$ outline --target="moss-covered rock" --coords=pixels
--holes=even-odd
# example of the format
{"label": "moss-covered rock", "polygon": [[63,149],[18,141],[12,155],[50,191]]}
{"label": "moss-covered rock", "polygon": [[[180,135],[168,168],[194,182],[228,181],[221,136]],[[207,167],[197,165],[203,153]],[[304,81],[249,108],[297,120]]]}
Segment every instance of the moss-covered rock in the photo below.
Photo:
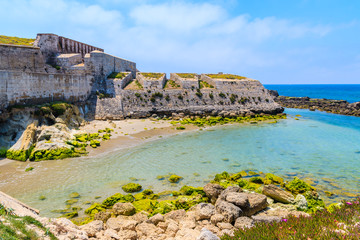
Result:
{"label": "moss-covered rock", "polygon": [[96,147],[100,146],[100,142],[97,140],[91,140],[90,142],[90,146],[93,148],[98,148]]}
{"label": "moss-covered rock", "polygon": [[315,190],[316,189],[309,184],[305,182],[297,177],[295,177],[292,181],[285,185],[286,190],[287,190],[294,194],[302,194],[309,191]]}
{"label": "moss-covered rock", "polygon": [[68,205],[71,205],[77,203],[78,201],[78,199],[69,199],[68,201],[67,199],[65,203]]}
{"label": "moss-covered rock", "polygon": [[204,198],[206,195],[206,193],[202,190],[204,189],[200,187],[196,188],[191,186],[184,185],[180,190],[180,192],[182,195],[186,195],[190,196],[191,195],[195,195],[199,194],[203,196]]}
{"label": "moss-covered rock", "polygon": [[74,212],[67,213],[61,216],[62,217],[66,218],[71,219],[78,216],[78,212],[76,211],[72,211]]}
{"label": "moss-covered rock", "polygon": [[169,180],[169,182],[173,183],[177,183],[182,179],[184,179],[180,176],[176,175],[171,175],[168,180]]}
{"label": "moss-covered rock", "polygon": [[93,216],[97,213],[103,211],[105,211],[105,209],[102,204],[98,203],[94,203],[94,204],[89,207],[89,208],[85,210],[85,213],[91,216]]}
{"label": "moss-covered rock", "polygon": [[115,203],[120,202],[124,202],[122,203],[129,202],[133,202],[134,200],[134,196],[130,194],[124,195],[120,193],[117,193],[107,198],[102,202],[102,206],[105,208],[111,208]]}
{"label": "moss-covered rock", "polygon": [[122,186],[123,191],[127,192],[128,193],[138,192],[141,191],[142,187],[140,184],[134,183],[129,183],[127,184]]}
{"label": "moss-covered rock", "polygon": [[158,203],[158,201],[149,199],[140,199],[142,200],[134,201],[133,204],[135,208],[137,213],[138,212],[145,211],[151,213],[155,207]]}
{"label": "moss-covered rock", "polygon": [[75,148],[57,148],[59,149],[43,150],[33,150],[29,157],[30,161],[52,160],[59,159],[70,158],[75,157],[79,157],[82,155],[80,154],[75,152],[74,149]]}
{"label": "moss-covered rock", "polygon": [[249,179],[250,182],[259,184],[263,184],[264,183],[264,179],[260,177],[253,177]]}
{"label": "moss-covered rock", "polygon": [[219,174],[216,174],[214,178],[215,183],[216,182],[219,182],[224,179],[227,180],[231,179],[230,178],[230,176],[228,172],[225,171]]}
{"label": "moss-covered rock", "polygon": [[10,159],[22,161],[26,161],[28,159],[29,155],[29,150],[14,150],[16,151],[11,150],[7,150],[6,155],[7,158]]}
{"label": "moss-covered rock", "polygon": [[73,192],[69,194],[69,197],[72,198],[80,198],[80,194],[77,192]]}
{"label": "moss-covered rock", "polygon": [[283,178],[282,178],[271,173],[267,173],[265,176],[266,181],[267,180],[268,180],[272,181],[268,184],[274,183],[277,184],[282,184],[284,182]]}

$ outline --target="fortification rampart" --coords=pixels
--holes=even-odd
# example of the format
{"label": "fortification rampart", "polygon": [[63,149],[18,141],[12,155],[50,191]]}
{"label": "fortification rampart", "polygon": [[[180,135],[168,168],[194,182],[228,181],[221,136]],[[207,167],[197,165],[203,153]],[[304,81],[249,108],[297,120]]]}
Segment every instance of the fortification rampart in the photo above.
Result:
{"label": "fortification rampart", "polygon": [[119,58],[110,55],[97,50],[86,54],[83,59],[80,53],[63,53],[56,56],[53,66],[46,63],[47,58],[53,53],[50,49],[47,53],[44,46],[48,46],[51,49],[51,43],[43,45],[43,48],[39,47],[20,46],[12,45],[0,45],[0,111],[11,105],[20,104],[36,104],[51,101],[63,100],[73,102],[87,100],[92,93],[106,89],[106,82],[107,76],[113,72],[120,72],[127,71],[131,72],[131,76],[135,76],[136,70],[136,64],[132,62]]}
{"label": "fortification rampart", "polygon": [[136,73],[136,78],[142,86],[146,89],[163,89],[165,85],[167,79],[165,73],[160,73],[162,74],[161,77],[157,78],[153,78],[144,76],[141,72],[137,72],[139,73]]}
{"label": "fortification rampart", "polygon": [[219,89],[155,89],[133,90],[122,90],[113,98],[98,99],[96,104],[95,119],[120,119],[128,117],[139,118],[148,117],[154,114],[161,114],[169,116],[173,113],[183,112],[187,114],[201,115],[206,114],[220,115],[233,114],[237,115],[253,112],[258,113],[262,112],[267,113],[275,113],[282,112],[282,108],[278,105],[259,82],[254,80],[242,80],[242,87],[227,90]]}
{"label": "fortification rampart", "polygon": [[171,73],[170,76],[170,80],[172,80],[179,83],[181,87],[181,88],[186,89],[195,89],[199,88],[199,79],[197,75],[194,76],[194,78],[183,78],[179,76],[179,75],[175,73]]}

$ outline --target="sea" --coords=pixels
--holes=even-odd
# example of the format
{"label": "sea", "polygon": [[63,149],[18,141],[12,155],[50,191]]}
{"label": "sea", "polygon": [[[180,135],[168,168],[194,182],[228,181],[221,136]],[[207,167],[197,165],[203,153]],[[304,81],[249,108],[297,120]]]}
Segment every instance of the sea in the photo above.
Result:
{"label": "sea", "polygon": [[[243,170],[277,174],[290,182],[295,176],[306,180],[316,187],[327,203],[353,198],[360,192],[360,118],[300,109],[286,109],[287,119],[279,120],[275,123],[241,124],[218,126],[194,132],[188,132],[146,143],[133,148],[120,150],[94,157],[87,157],[60,161],[50,167],[39,167],[29,173],[33,182],[30,184],[26,176],[19,177],[15,175],[10,179],[0,182],[0,191],[11,185],[16,187],[9,194],[40,210],[44,216],[55,217],[60,216],[51,210],[65,208],[70,193],[77,192],[82,196],[76,205],[86,209],[89,202],[99,202],[117,192],[122,192],[121,186],[126,183],[135,181],[145,188],[150,188],[157,192],[168,190],[178,190],[184,185],[203,186],[217,174],[224,171],[235,173]],[[280,95],[293,96],[307,96],[317,98],[344,99],[350,102],[360,101],[360,85],[267,85],[267,89],[278,90]],[[182,176],[183,180],[177,184],[172,184],[158,176],[176,174]],[[335,194],[330,197],[326,196],[325,191],[330,191]],[[45,196],[46,200],[40,201],[39,196]]]}

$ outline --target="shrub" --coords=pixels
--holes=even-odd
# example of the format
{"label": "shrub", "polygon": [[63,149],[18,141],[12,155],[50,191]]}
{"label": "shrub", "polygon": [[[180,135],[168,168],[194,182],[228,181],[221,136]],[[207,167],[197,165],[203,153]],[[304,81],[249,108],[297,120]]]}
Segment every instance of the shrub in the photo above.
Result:
{"label": "shrub", "polygon": [[50,106],[50,109],[51,107],[53,113],[55,117],[57,117],[65,113],[66,110],[69,106],[70,108],[70,105],[66,103],[55,103]]}
{"label": "shrub", "polygon": [[178,95],[178,99],[183,100],[183,96],[182,95]]}
{"label": "shrub", "polygon": [[200,89],[197,89],[197,92],[195,94],[200,98],[201,98],[203,94],[201,93]]}
{"label": "shrub", "polygon": [[209,93],[210,100],[211,99],[215,98],[214,97],[212,93]]}
{"label": "shrub", "polygon": [[141,97],[141,94],[139,93],[135,93],[135,95],[137,98]]}
{"label": "shrub", "polygon": [[226,95],[224,93],[220,92],[219,95],[221,98],[226,98]]}
{"label": "shrub", "polygon": [[231,103],[233,103],[237,100],[236,99],[238,96],[234,94],[231,94],[230,99]]}
{"label": "shrub", "polygon": [[167,101],[170,101],[170,96],[167,94],[165,97],[166,102]]}
{"label": "shrub", "polygon": [[5,148],[0,148],[0,158],[5,158],[6,157],[7,149]]}

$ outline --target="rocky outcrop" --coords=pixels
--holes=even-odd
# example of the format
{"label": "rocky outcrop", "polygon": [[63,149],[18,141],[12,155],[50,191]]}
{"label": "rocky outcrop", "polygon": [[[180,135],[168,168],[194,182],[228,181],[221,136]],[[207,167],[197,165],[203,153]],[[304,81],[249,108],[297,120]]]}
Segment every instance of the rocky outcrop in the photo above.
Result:
{"label": "rocky outcrop", "polygon": [[280,96],[275,98],[275,101],[283,107],[289,108],[293,108],[308,109],[312,111],[318,110],[336,114],[356,116],[360,116],[360,102],[350,103],[346,101],[342,100],[315,99],[307,97],[292,97]]}

